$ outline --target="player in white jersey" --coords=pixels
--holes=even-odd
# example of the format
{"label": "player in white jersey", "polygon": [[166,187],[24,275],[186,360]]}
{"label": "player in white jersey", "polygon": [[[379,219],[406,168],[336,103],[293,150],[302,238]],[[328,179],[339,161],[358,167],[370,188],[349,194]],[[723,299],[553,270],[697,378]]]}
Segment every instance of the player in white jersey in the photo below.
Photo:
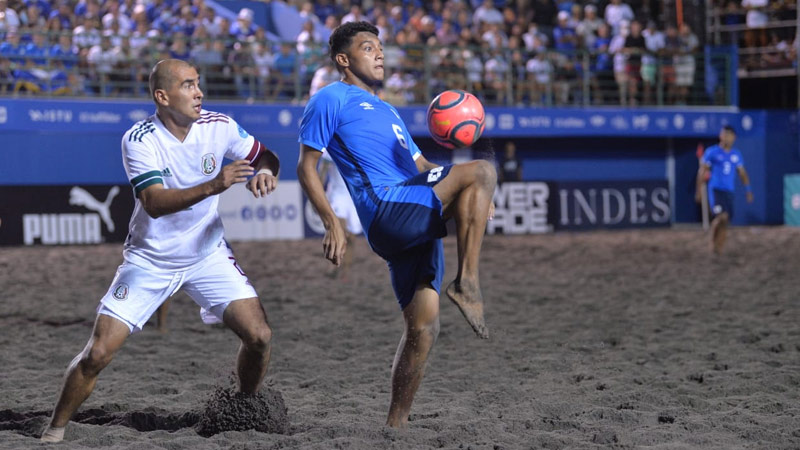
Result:
{"label": "player in white jersey", "polygon": [[[345,237],[348,245],[352,244],[354,236],[362,233],[363,229],[355,206],[344,181],[335,164],[327,152],[323,152],[319,165],[320,178],[325,186],[327,198],[336,216],[339,220],[345,232]],[[353,258],[352,252],[346,252],[340,266],[335,266],[331,272],[332,278],[340,277],[345,281]]]}
{"label": "player in white jersey", "polygon": [[[270,357],[271,333],[264,310],[255,291],[224,240],[222,223],[217,211],[218,195],[236,183],[247,182],[247,187],[257,198],[271,193],[276,188],[279,165],[277,157],[225,115],[202,110],[203,95],[196,69],[181,60],[163,60],[155,65],[150,75],[150,89],[157,113],[133,126],[122,138],[122,152],[125,169],[134,190],[135,204],[123,253],[124,261],[100,304],[92,335],[83,351],[74,358],[67,369],[63,387],[51,419],[41,438],[45,442],[63,441],[64,430],[72,415],[91,393],[101,370],[105,368],[130,334],[141,329],[156,309],[181,288],[199,305],[204,322],[224,322],[241,340],[236,369],[240,391],[252,394],[257,392],[265,375]],[[232,163],[222,167],[223,157],[231,159]]]}

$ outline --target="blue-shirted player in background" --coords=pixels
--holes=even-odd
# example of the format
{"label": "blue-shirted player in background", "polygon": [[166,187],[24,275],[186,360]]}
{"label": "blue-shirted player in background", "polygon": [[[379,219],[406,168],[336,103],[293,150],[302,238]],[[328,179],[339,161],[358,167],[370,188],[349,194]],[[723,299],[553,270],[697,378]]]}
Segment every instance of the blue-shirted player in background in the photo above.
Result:
{"label": "blue-shirted player in background", "polygon": [[[741,151],[733,147],[736,137],[735,129],[726,124],[720,131],[719,144],[709,147],[704,153],[700,163],[697,180],[697,199],[702,189],[708,188],[708,201],[713,217],[711,224],[711,243],[714,253],[721,254],[726,238],[727,227],[733,215],[733,209],[735,186],[735,175],[738,174],[745,188],[748,203],[753,203],[753,195],[748,175],[744,167]],[[710,170],[710,177],[706,176]],[[707,187],[705,185],[708,177]]]}
{"label": "blue-shirted player in background", "polygon": [[394,107],[382,101],[375,93],[384,80],[384,55],[377,28],[366,22],[349,22],[335,29],[329,40],[331,57],[342,75],[342,81],[328,85],[312,97],[306,107],[301,124],[298,175],[301,184],[327,229],[322,243],[325,257],[338,266],[346,251],[345,231],[331,208],[316,169],[322,150],[327,150],[343,177],[356,206],[365,234],[372,249],[387,261],[394,290],[404,315],[405,329],[394,360],[392,372],[392,398],[386,425],[394,427],[406,427],[413,399],[422,379],[427,359],[439,332],[439,293],[444,272],[443,246],[440,238],[446,235],[445,221],[453,216],[457,224],[458,274],[445,291],[458,306],[478,336],[488,338],[483,313],[483,301],[478,279],[478,261],[487,220],[492,212],[492,197],[496,182],[496,172],[492,164],[483,160],[442,167],[428,162],[412,139]]}

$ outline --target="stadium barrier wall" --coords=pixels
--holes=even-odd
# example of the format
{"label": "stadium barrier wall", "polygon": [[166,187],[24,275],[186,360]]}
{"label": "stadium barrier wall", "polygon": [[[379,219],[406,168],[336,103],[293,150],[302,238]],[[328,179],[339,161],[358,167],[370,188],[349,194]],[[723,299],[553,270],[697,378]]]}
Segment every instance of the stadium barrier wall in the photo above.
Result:
{"label": "stadium barrier wall", "polygon": [[[700,221],[693,198],[698,146],[715,144],[720,126],[731,123],[738,131],[737,147],[742,151],[757,201],[748,206],[740,189],[736,198],[734,224],[778,224],[783,222],[783,174],[800,172],[796,111],[749,111],[680,109],[562,108],[487,108],[485,136],[472,148],[475,157],[499,158],[505,141],[514,140],[523,164],[523,184],[501,187],[495,195],[503,220],[490,227],[490,232],[543,232],[580,229],[655,226]],[[120,142],[122,134],[135,122],[145,118],[155,110],[151,102],[139,102],[2,99],[0,103],[0,148],[4,155],[0,171],[0,245],[86,243],[101,241],[117,241],[123,239],[133,200],[121,162]],[[233,189],[223,194],[220,211],[231,239],[296,239],[315,234],[294,170],[297,155],[297,131],[302,112],[301,106],[208,103],[206,108],[225,113],[278,154],[283,163],[280,187],[273,197],[249,200],[244,189]],[[421,107],[398,108],[411,133],[431,161],[448,163],[454,155],[434,144],[427,134],[425,109]],[[103,207],[115,186],[118,191],[109,205],[115,231],[110,231]],[[92,200],[83,194],[71,195],[76,188],[88,193]]]}

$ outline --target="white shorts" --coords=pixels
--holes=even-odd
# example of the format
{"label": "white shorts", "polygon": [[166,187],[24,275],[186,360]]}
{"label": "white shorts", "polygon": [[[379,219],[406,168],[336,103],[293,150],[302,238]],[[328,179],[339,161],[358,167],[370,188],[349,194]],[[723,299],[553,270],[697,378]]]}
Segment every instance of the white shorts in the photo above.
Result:
{"label": "white shorts", "polygon": [[348,192],[345,193],[341,194],[330,195],[329,201],[336,216],[345,220],[347,231],[356,235],[363,233],[363,229],[354,204]]}
{"label": "white shorts", "polygon": [[127,324],[131,332],[140,331],[160,305],[182,288],[201,308],[201,318],[206,323],[220,323],[227,305],[236,300],[258,297],[244,272],[239,267],[230,248],[223,244],[214,252],[201,261],[182,270],[167,270],[150,267],[146,268],[126,262],[120,265],[108,291],[101,300],[97,313],[111,316]]}

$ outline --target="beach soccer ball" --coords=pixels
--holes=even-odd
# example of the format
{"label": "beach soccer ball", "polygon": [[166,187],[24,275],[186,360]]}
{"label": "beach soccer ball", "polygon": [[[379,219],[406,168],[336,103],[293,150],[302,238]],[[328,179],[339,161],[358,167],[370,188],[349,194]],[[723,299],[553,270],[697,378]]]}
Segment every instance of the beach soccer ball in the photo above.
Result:
{"label": "beach soccer ball", "polygon": [[434,141],[443,146],[450,149],[460,148],[473,145],[480,137],[485,128],[485,114],[483,106],[479,99],[470,93],[460,90],[446,90],[434,98],[428,108],[427,115],[427,120],[429,131]]}

